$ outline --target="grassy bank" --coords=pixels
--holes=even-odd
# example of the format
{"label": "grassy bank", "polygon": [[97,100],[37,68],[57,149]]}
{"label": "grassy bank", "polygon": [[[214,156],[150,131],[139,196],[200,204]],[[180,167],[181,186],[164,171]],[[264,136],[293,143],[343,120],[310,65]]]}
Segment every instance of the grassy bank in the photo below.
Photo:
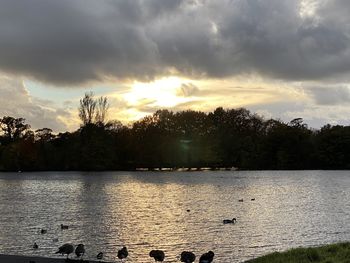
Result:
{"label": "grassy bank", "polygon": [[292,249],[288,251],[284,252],[277,252],[248,261],[246,263],[307,263],[311,262],[332,263],[350,263],[350,241],[345,243],[333,244],[320,247],[310,248],[300,248]]}

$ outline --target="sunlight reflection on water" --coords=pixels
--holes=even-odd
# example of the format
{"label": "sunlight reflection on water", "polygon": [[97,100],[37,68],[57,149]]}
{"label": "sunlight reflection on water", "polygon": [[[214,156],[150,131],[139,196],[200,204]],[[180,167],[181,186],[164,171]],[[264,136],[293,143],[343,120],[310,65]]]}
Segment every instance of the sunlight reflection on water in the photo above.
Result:
{"label": "sunlight reflection on water", "polygon": [[[211,249],[215,252],[215,262],[240,262],[269,252],[301,246],[309,246],[346,240],[350,240],[350,228],[348,223],[350,218],[349,188],[350,182],[348,171],[285,171],[234,172],[146,172],[62,173],[58,172],[42,173],[0,173],[0,253],[51,256],[63,242],[71,242],[75,244],[84,243],[87,251],[87,258],[94,259],[98,252],[103,251],[107,260],[116,260],[116,251],[126,244],[129,251],[129,262],[152,262],[148,256],[150,249],[163,249],[166,254],[166,262],[178,262],[179,254],[184,250],[191,250],[198,256]],[[221,220],[236,217],[238,222],[234,225],[223,225]],[[60,223],[69,225],[69,230],[60,230]],[[39,250],[33,250],[32,246],[35,241],[39,244]],[[40,228],[48,229],[47,234],[40,234]],[[242,197],[245,202],[237,202]],[[53,242],[56,237],[59,241]]]}

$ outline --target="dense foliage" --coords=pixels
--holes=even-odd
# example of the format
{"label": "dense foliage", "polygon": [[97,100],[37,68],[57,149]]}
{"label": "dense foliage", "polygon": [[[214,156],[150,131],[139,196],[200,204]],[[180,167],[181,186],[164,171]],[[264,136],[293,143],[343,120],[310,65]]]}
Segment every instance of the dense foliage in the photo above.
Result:
{"label": "dense foliage", "polygon": [[[350,169],[350,126],[335,126],[327,125],[318,130],[309,129],[302,119],[295,119],[288,123],[273,119],[265,120],[259,116],[244,109],[229,109],[217,108],[214,112],[207,113],[189,110],[175,113],[167,110],[161,110],[136,122],[131,126],[127,127],[116,121],[106,123],[99,118],[94,121],[84,115],[83,124],[76,132],[53,134],[51,129],[47,128],[32,131],[23,118],[15,118],[7,116],[0,118],[1,131],[0,136],[0,170],[6,171],[31,170],[132,170],[138,168],[156,169],[161,168],[193,168],[208,167],[212,168],[233,167],[240,169]],[[96,116],[101,116],[101,111],[97,111]]]}

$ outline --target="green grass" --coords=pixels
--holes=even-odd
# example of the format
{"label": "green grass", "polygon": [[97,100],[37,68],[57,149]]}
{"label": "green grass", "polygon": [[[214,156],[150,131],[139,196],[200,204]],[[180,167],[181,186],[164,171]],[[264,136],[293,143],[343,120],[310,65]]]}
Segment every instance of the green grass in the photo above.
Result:
{"label": "green grass", "polygon": [[319,247],[311,248],[300,248],[292,249],[288,251],[284,252],[277,252],[270,254],[251,260],[250,260],[245,263],[307,263],[311,262],[330,263],[350,263],[350,241],[345,243],[333,244]]}

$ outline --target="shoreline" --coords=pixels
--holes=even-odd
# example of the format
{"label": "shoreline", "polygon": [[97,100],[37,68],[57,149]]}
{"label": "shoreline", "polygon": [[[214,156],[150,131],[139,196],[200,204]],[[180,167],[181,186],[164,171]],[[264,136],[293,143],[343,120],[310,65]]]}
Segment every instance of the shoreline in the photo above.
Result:
{"label": "shoreline", "polygon": [[85,260],[75,259],[69,259],[67,262],[65,256],[61,258],[56,258],[44,257],[36,256],[16,255],[0,254],[0,262],[3,263],[55,263],[65,263],[69,262],[74,263],[74,262],[85,263],[115,263],[111,261],[96,260],[84,259]]}

